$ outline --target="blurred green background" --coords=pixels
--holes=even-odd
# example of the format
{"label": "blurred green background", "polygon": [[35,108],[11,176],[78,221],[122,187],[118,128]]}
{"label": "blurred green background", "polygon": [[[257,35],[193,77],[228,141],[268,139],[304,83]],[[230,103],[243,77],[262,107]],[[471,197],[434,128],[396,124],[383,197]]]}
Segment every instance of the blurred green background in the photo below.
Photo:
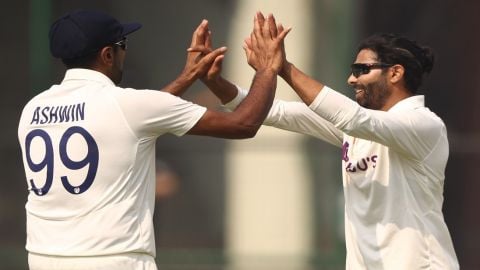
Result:
{"label": "blurred green background", "polygon": [[[427,90],[426,104],[446,122],[450,140],[450,157],[446,174],[444,212],[462,269],[479,269],[480,217],[477,208],[480,203],[480,184],[476,170],[480,161],[480,68],[479,1],[429,0],[418,1],[368,0],[313,0],[297,2],[308,4],[312,9],[308,19],[312,25],[310,32],[313,51],[310,74],[333,88],[348,93],[346,79],[349,73],[349,65],[355,58],[355,47],[359,40],[375,32],[395,32],[404,34],[432,47],[437,56],[433,72],[426,80],[423,88]],[[24,1],[2,1],[1,31],[1,67],[2,84],[0,114],[3,130],[0,134],[0,162],[2,174],[0,193],[0,269],[10,270],[27,269],[26,253],[24,249],[25,235],[25,216],[24,209],[27,193],[20,150],[16,136],[17,124],[23,106],[32,96],[63,79],[64,69],[61,63],[50,56],[48,45],[48,29],[53,20],[72,9],[82,8],[103,10],[122,21],[138,21],[144,25],[143,29],[129,38],[129,49],[122,86],[143,89],[159,89],[175,78],[183,68],[186,49],[190,43],[191,33],[203,18],[208,18],[214,37],[214,46],[224,46],[229,40],[233,26],[232,17],[243,4],[242,0],[110,1],[93,1],[28,0]],[[155,222],[159,269],[237,269],[228,256],[226,190],[226,154],[229,149],[226,140],[208,138],[163,136],[157,142],[159,174],[166,179],[160,187],[155,214]],[[312,239],[312,249],[301,269],[343,269],[345,257],[342,221],[342,189],[339,150],[317,140],[305,138],[301,146],[311,175]],[[200,84],[195,84],[185,98],[211,108],[218,108],[218,101]],[[293,258],[258,255],[255,266],[247,269],[290,269],[287,263],[281,268],[278,262],[297,260]],[[274,145],[254,151],[276,151]],[[244,19],[245,24],[251,25],[252,15]],[[274,6],[282,1],[265,1]],[[291,25],[296,32],[303,25]],[[238,40],[239,48],[243,40]],[[261,10],[267,13],[273,10]]]}

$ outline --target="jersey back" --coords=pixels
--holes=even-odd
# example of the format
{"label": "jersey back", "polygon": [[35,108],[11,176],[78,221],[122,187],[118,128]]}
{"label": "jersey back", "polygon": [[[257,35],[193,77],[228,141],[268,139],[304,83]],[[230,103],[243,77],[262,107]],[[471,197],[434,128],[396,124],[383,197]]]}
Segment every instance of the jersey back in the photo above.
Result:
{"label": "jersey back", "polygon": [[[155,140],[162,134],[169,132],[180,136],[189,130],[204,113],[204,108],[159,91],[126,89],[116,87],[105,77],[99,73],[83,70],[66,76],[64,81],[32,99],[23,110],[18,131],[19,142],[21,146],[29,194],[26,206],[27,218],[27,250],[41,254],[67,256],[84,256],[136,252],[155,254],[152,219],[154,204],[154,174]],[[88,79],[75,80],[76,77]]]}

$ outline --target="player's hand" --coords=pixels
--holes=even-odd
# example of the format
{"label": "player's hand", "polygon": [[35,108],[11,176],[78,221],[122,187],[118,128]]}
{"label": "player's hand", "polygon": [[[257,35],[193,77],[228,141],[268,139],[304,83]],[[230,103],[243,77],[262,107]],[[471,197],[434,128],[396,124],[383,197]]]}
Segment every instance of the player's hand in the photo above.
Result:
{"label": "player's hand", "polygon": [[[284,40],[282,40],[281,45],[281,49],[283,53],[282,67],[280,71],[279,70],[279,75],[283,77],[288,73],[288,69],[290,68],[291,63],[287,60],[286,56],[286,52],[285,47]],[[284,31],[284,27],[282,24],[278,24],[277,28],[277,32],[281,33],[282,32]]]}
{"label": "player's hand", "polygon": [[194,82],[196,80],[205,76],[208,72],[214,62],[220,62],[227,49],[225,46],[214,50],[204,47],[210,43],[208,36],[210,34],[208,28],[208,20],[203,20],[193,33],[192,39],[190,47],[196,47],[198,43],[202,49],[192,50],[188,48],[186,63],[184,68],[180,75],[173,81],[163,88],[164,91],[177,96],[181,96]]}
{"label": "player's hand", "polygon": [[277,27],[274,16],[270,14],[265,18],[261,12],[258,11],[254,19],[254,28],[250,36],[245,41],[244,48],[247,58],[247,62],[256,70],[270,69],[277,73],[282,69],[283,64],[286,60],[283,42],[286,35],[290,32],[291,28],[285,29],[283,27]]}
{"label": "player's hand", "polygon": [[215,50],[211,49],[211,34],[208,28],[208,20],[203,20],[194,32],[192,38],[190,47],[187,51],[187,61],[183,73],[187,74],[194,79],[202,78],[206,78],[218,75],[221,69],[221,64],[227,47],[222,47]]}
{"label": "player's hand", "polygon": [[[199,52],[205,55],[213,51],[212,44],[211,31],[205,31],[204,35],[200,38],[192,39],[192,43],[190,47],[187,51],[190,52]],[[200,78],[203,82],[209,82],[214,81],[219,78],[222,69],[222,65],[224,57],[224,55],[220,55],[219,57],[216,57],[213,63],[210,67],[207,72],[204,76]]]}

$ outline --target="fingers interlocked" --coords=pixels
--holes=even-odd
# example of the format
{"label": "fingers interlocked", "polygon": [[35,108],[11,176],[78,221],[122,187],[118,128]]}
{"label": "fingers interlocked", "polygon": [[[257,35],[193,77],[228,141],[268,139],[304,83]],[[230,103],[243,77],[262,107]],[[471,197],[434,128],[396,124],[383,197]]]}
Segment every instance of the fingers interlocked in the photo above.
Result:
{"label": "fingers interlocked", "polygon": [[276,72],[278,72],[282,66],[285,58],[285,53],[283,47],[283,40],[290,30],[290,29],[285,30],[283,27],[277,27],[274,16],[270,14],[265,18],[261,12],[258,11],[254,19],[254,28],[249,38],[245,40],[244,48],[247,56],[248,63],[255,69],[272,69]]}
{"label": "fingers interlocked", "polygon": [[[185,72],[196,78],[201,78],[207,75],[207,74],[212,67],[219,67],[220,63],[223,58],[223,55],[226,51],[226,47],[222,47],[215,50],[212,50],[211,33],[208,27],[208,20],[203,20],[194,32],[192,38],[190,48],[188,48],[187,61],[185,66],[184,71]],[[215,68],[214,71],[218,73]]]}

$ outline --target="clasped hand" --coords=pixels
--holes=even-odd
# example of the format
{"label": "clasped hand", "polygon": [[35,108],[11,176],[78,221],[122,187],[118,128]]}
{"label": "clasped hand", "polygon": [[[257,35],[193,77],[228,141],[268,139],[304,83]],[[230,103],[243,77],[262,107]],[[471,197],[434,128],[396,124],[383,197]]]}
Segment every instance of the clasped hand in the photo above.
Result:
{"label": "clasped hand", "polygon": [[[257,12],[254,18],[254,28],[249,37],[245,39],[244,46],[248,64],[253,67],[256,71],[265,70],[271,70],[276,73],[280,71],[285,61],[284,39],[292,28],[284,29],[282,25],[277,26],[274,16],[270,14],[265,18],[261,12]],[[213,80],[218,77],[221,70],[222,61],[226,51],[225,47],[213,50],[211,44],[211,33],[208,29],[208,23],[205,19],[199,26],[193,34],[191,46],[188,50],[187,62],[185,70],[195,70],[198,77],[205,81]]]}
{"label": "clasped hand", "polygon": [[[183,73],[193,79],[204,78],[208,73],[212,73],[211,69],[215,66],[220,67],[222,60],[227,49],[226,47],[221,47],[215,50],[212,50],[211,45],[211,36],[208,27],[208,21],[204,19],[194,32],[192,38],[191,44],[188,50],[187,58]],[[219,74],[219,70],[214,72]]]}
{"label": "clasped hand", "polygon": [[265,18],[261,12],[258,11],[254,19],[254,27],[253,31],[245,41],[243,47],[247,57],[247,62],[256,70],[272,69],[277,74],[285,61],[285,53],[283,43],[284,39],[291,29],[292,28],[285,29],[281,26],[277,27],[274,16],[271,14]]}

